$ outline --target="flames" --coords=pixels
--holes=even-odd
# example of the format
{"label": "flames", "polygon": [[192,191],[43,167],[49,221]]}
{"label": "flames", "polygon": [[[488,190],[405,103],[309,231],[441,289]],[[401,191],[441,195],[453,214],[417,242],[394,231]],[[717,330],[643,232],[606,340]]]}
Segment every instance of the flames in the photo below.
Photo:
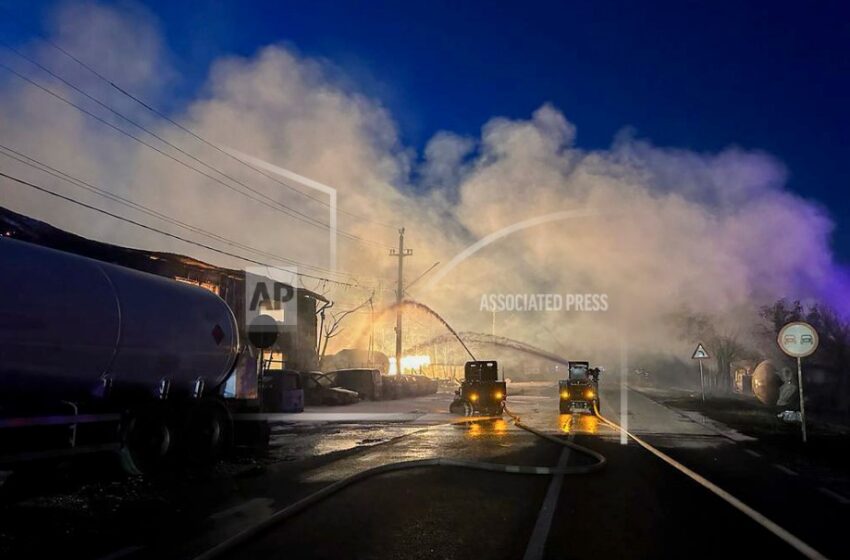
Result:
{"label": "flames", "polygon": [[[414,373],[419,372],[420,368],[430,365],[432,359],[427,355],[408,355],[401,358],[402,373]],[[389,375],[396,375],[398,372],[396,365],[396,361],[395,357],[389,357]]]}

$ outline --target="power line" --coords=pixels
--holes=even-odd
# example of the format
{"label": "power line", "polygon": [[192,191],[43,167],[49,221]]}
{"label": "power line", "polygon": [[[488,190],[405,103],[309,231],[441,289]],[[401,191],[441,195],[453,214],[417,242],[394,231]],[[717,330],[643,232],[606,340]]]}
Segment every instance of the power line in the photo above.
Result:
{"label": "power line", "polygon": [[[262,266],[279,269],[276,265],[253,259],[234,253],[216,248],[142,223],[80,201],[38,185],[10,175],[0,171],[0,176],[30,188],[71,203],[153,232],[199,247],[224,255]],[[296,275],[342,286],[361,289],[371,289],[364,286],[298,272]]]}
{"label": "power line", "polygon": [[290,258],[260,250],[245,244],[230,240],[219,235],[190,224],[102,188],[85,181],[0,143],[0,154],[78,187],[128,207],[176,226],[228,245],[246,250],[256,254],[267,256],[293,265],[326,273],[342,275],[354,278],[353,274],[341,271],[335,271],[317,266],[303,263]]}
{"label": "power line", "polygon": [[441,263],[438,261],[433,264],[416,278],[405,286],[405,292],[411,288],[412,286],[426,275],[432,270],[437,267]]}
{"label": "power line", "polygon": [[[34,30],[34,34],[50,46],[126,97],[188,134],[232,159],[292,191],[325,206],[330,208],[330,204],[320,198],[315,197],[296,188],[277,177],[266,172],[223,149],[215,143],[208,140],[196,132],[174,120],[167,115],[139,97],[131,93],[111,79],[95,69],[90,65],[61,46],[45,35]],[[337,207],[337,211],[366,222],[390,229],[396,230],[397,226],[365,217]],[[16,20],[23,25],[15,15],[0,6],[0,11],[5,11],[9,17]],[[2,44],[20,56],[25,57],[18,51],[5,43]]]}
{"label": "power line", "polygon": [[[193,130],[181,124],[137,96],[129,92],[111,79],[105,76],[85,62],[45,36],[41,35],[42,40],[61,53],[126,97],[203,143],[267,178],[301,195],[327,207],[331,208],[330,204],[320,198],[315,197],[296,188],[279,178],[266,172],[261,169],[223,149],[218,145],[208,140]],[[356,214],[338,207],[337,211],[366,222],[390,229],[396,230],[397,226],[379,221]]]}
{"label": "power line", "polygon": [[[196,168],[150,144],[130,133],[111,123],[40,84],[2,63],[0,63],[0,67],[33,86],[69,105],[92,118],[170,159],[210,179],[235,192],[267,206],[268,204],[234,187],[207,173]],[[285,210],[272,207],[272,208],[294,217]],[[314,220],[310,218],[312,225],[316,225]],[[320,226],[327,226],[325,224],[318,222]]]}
{"label": "power line", "polygon": [[[282,206],[291,212],[311,223],[326,228],[330,226],[295,209],[278,202],[257,190],[236,179],[179,147],[86,92],[79,87],[58,75],[53,71],[0,40],[0,45],[43,71],[120,118],[202,165],[227,178],[231,181],[277,205]],[[213,144],[194,135],[222,153],[243,164],[297,193],[305,194],[273,176],[262,171]],[[386,248],[388,246],[375,241],[364,239],[356,235],[337,229],[338,233],[348,238]],[[178,124],[164,116],[170,122],[181,128]],[[328,205],[319,199],[310,197],[318,202]],[[152,110],[146,103],[142,105]]]}
{"label": "power line", "polygon": [[[328,225],[284,204],[277,201],[239,180],[234,178],[175,145],[69,82],[45,67],[22,54],[4,43],[0,43],[8,50],[41,69],[48,74],[125,121],[145,132],[175,150],[273,204],[274,206],[260,200],[185,162],[100,117],[68,99],[0,62],[0,67],[33,86],[75,108],[88,116],[166,157],[218,183],[235,192],[289,216],[317,227],[328,229]],[[337,233],[342,237],[383,248],[390,246],[364,238],[337,228]]]}

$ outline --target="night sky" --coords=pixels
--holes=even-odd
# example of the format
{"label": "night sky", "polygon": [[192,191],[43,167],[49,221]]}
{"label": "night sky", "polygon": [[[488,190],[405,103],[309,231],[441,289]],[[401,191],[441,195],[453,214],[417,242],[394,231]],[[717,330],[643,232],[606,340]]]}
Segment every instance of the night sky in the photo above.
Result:
{"label": "night sky", "polygon": [[[615,134],[626,126],[656,144],[711,152],[733,145],[768,152],[788,166],[790,189],[825,206],[838,225],[833,244],[841,260],[850,263],[850,179],[848,130],[850,116],[850,5],[845,2],[790,3],[778,2],[469,2],[360,2],[296,1],[242,2],[176,2],[168,0],[141,2],[158,17],[175,65],[182,73],[174,87],[169,109],[178,112],[204,82],[211,61],[226,54],[250,55],[268,43],[281,43],[310,56],[325,58],[338,67],[356,88],[385,105],[399,124],[404,142],[420,151],[434,132],[445,129],[474,136],[489,118],[498,115],[524,119],[545,101],[555,104],[578,128],[577,146],[588,149],[609,147]],[[56,6],[51,2],[0,2],[20,23],[3,22],[0,29],[6,41],[22,41],[45,28],[46,17]]]}

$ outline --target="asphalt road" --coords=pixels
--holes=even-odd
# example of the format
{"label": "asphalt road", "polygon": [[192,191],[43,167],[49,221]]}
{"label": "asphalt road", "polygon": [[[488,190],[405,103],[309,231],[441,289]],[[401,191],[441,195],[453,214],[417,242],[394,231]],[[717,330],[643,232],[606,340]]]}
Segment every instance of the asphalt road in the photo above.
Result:
{"label": "asphalt road", "polygon": [[[443,466],[387,473],[353,484],[239,545],[223,558],[487,559],[492,558],[631,558],[806,557],[799,549],[833,558],[846,557],[843,529],[850,520],[850,502],[816,471],[807,471],[751,439],[700,418],[662,406],[644,394],[612,384],[602,386],[602,415],[623,425],[677,465],[697,473],[721,489],[714,492],[595,417],[587,415],[559,415],[555,385],[525,386],[509,395],[509,406],[526,424],[601,452],[608,459],[604,471],[581,475],[537,475],[482,471]],[[93,559],[192,558],[268,518],[276,512],[340,480],[374,467],[410,460],[444,458],[511,465],[550,467],[592,463],[592,459],[517,428],[508,417],[455,425],[447,412],[449,394],[444,393],[407,401],[365,403],[337,410],[317,410],[276,428],[270,462],[253,466],[227,462],[214,473],[174,475],[173,479],[150,481],[115,478],[112,482],[73,483],[74,491],[51,492],[45,478],[36,479],[45,497],[31,497],[3,509],[0,537],[9,535],[6,558],[52,557],[59,555]]]}
{"label": "asphalt road", "polygon": [[[806,557],[776,534],[787,530],[792,537],[829,557],[845,557],[841,528],[848,520],[848,505],[815,490],[816,486],[792,471],[787,472],[752,451],[754,443],[734,433],[722,433],[658,404],[639,393],[628,390],[626,411],[621,410],[621,388],[607,385],[602,390],[602,414],[627,425],[633,433],[715,483],[779,526],[778,530],[768,522],[758,522],[633,441],[623,444],[620,432],[589,416],[558,415],[555,387],[540,390],[542,394],[509,397],[510,407],[528,424],[572,439],[604,454],[609,462],[602,472],[587,475],[543,476],[483,472],[449,467],[432,467],[381,475],[345,489],[235,549],[227,558],[478,558],[711,558],[757,554],[762,557],[789,558]],[[412,459],[444,457],[518,465],[580,464],[591,460],[519,429],[504,420],[429,428],[305,473],[303,482],[325,484],[374,466]]]}

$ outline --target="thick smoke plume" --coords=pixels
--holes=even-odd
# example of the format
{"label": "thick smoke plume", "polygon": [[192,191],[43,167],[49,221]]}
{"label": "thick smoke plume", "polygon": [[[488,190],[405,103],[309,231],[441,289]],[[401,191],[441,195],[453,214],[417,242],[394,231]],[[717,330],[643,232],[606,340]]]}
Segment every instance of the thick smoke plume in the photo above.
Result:
{"label": "thick smoke plume", "polygon": [[[624,131],[604,150],[584,150],[576,143],[578,130],[557,107],[544,103],[526,119],[491,118],[474,139],[443,131],[434,136],[421,154],[402,144],[394,118],[378,101],[362,95],[332,62],[307,58],[291,48],[271,44],[249,57],[227,57],[214,62],[204,85],[170,116],[214,143],[247,153],[338,189],[341,208],[372,222],[340,213],[340,228],[359,237],[393,246],[397,232],[381,224],[404,225],[414,256],[405,261],[411,279],[437,261],[444,264],[479,239],[512,224],[561,211],[578,215],[519,230],[481,249],[434,284],[421,280],[408,295],[440,311],[457,330],[491,332],[493,316],[479,307],[483,294],[608,294],[605,312],[555,311],[498,313],[495,332],[554,350],[560,340],[567,352],[595,353],[627,340],[630,346],[679,351],[690,342],[679,340],[669,318],[688,312],[708,313],[732,328],[746,329],[755,309],[780,297],[821,299],[848,312],[846,274],[835,264],[829,247],[833,223],[824,208],[785,189],[787,169],[769,154],[734,147],[712,154],[658,146]],[[5,72],[0,72],[0,141],[50,165],[231,240],[323,268],[328,264],[327,232],[247,199],[119,134]],[[65,5],[51,18],[51,39],[156,107],[175,107],[174,91],[184,91],[155,17],[139,8],[117,9],[86,3]],[[179,147],[261,192],[326,223],[328,208],[257,174],[156,117],[37,39],[20,50]],[[153,234],[4,181],[0,183],[1,204],[82,235],[125,245],[178,252],[237,268],[245,263]],[[396,263],[383,247],[343,238],[339,239],[339,267],[370,288],[346,288],[309,279],[304,284],[337,300],[338,309],[358,305],[374,290],[376,307],[391,302]],[[172,225],[160,223],[1,156],[0,169],[92,204],[177,232]],[[181,159],[187,159],[4,50],[2,62]],[[366,344],[368,314],[358,312],[336,347]]]}

